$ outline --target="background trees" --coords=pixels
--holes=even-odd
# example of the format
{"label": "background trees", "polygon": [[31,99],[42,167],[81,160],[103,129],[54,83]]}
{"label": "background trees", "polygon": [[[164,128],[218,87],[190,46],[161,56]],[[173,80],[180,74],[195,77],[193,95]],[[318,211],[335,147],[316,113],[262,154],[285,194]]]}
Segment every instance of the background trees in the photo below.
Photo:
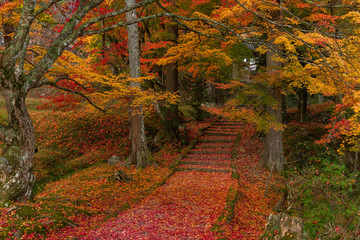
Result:
{"label": "background trees", "polygon": [[[5,48],[1,57],[1,92],[7,104],[8,123],[0,126],[0,137],[5,145],[0,167],[5,179],[0,185],[5,201],[9,199],[19,200],[30,196],[33,177],[31,172],[35,146],[35,137],[30,118],[26,110],[25,99],[31,89],[49,85],[81,96],[100,110],[108,109],[119,100],[130,97],[131,106],[149,103],[150,108],[155,108],[165,123],[163,131],[167,140],[178,139],[179,117],[175,97],[171,93],[183,93],[180,99],[191,101],[194,113],[200,120],[204,113],[203,104],[207,102],[209,95],[216,95],[215,100],[221,103],[224,96],[232,96],[223,114],[236,119],[245,119],[256,123],[260,129],[267,131],[268,136],[277,131],[268,143],[267,152],[276,152],[265,154],[264,166],[272,167],[274,158],[279,159],[275,164],[278,171],[283,168],[281,129],[283,125],[280,119],[283,95],[301,92],[299,103],[299,118],[301,122],[306,121],[306,93],[333,96],[345,106],[353,109],[347,123],[352,127],[350,132],[339,126],[340,131],[344,131],[351,146],[357,146],[356,142],[358,110],[358,60],[356,56],[358,49],[358,6],[350,1],[254,1],[195,1],[164,2],[152,0],[142,1],[131,6],[119,2],[95,0],[91,1],[53,1],[34,3],[30,1],[24,1],[21,8],[11,2],[2,5],[2,12],[14,10],[8,21],[3,21]],[[144,154],[139,155],[148,156],[143,128],[141,123],[139,128],[132,128],[131,135],[139,129],[139,137]],[[134,25],[139,24],[139,36],[130,37],[121,26]],[[129,88],[125,72],[130,63],[131,77],[137,79],[136,88]],[[137,10],[139,18],[126,20],[123,13]],[[133,62],[131,53],[141,49],[142,58]],[[138,154],[131,153],[131,163],[146,166],[133,157]],[[185,83],[191,83],[191,89],[185,90]],[[249,66],[249,62],[256,62],[256,69]],[[140,44],[130,44],[135,39],[140,39]],[[270,144],[278,141],[277,148]],[[142,113],[141,108],[132,110]],[[244,74],[234,74],[239,71]]]}

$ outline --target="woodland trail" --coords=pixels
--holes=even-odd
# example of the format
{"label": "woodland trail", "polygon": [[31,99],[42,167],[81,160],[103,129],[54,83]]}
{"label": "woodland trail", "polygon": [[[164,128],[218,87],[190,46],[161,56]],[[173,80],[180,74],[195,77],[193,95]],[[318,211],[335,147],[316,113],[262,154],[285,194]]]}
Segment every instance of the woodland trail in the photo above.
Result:
{"label": "woodland trail", "polygon": [[241,123],[219,120],[205,130],[204,134],[193,148],[183,158],[175,173],[160,187],[134,207],[122,213],[118,217],[107,222],[100,228],[89,233],[84,239],[219,239],[219,232],[213,230],[219,225],[221,217],[226,215],[226,200],[229,194],[237,185],[237,180],[231,177],[232,153],[237,135],[241,127]]}

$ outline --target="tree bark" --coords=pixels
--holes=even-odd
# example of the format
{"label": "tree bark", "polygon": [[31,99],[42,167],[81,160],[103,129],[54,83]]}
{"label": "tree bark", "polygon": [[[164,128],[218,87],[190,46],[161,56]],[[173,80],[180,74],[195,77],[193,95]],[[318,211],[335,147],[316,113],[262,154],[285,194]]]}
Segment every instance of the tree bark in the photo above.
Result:
{"label": "tree bark", "polygon": [[4,204],[8,201],[18,201],[27,200],[31,196],[33,184],[35,180],[32,170],[33,161],[35,150],[35,135],[32,123],[25,104],[25,95],[15,94],[13,90],[3,89],[1,93],[5,100],[8,113],[8,124],[5,128],[7,129],[2,139],[5,144],[0,161],[0,204]]}
{"label": "tree bark", "polygon": [[[130,131],[131,149],[131,153],[127,162],[128,165],[136,165],[137,168],[142,168],[150,165],[151,155],[148,149],[146,141],[144,121],[142,105],[136,102],[136,96],[132,96],[130,99]],[[130,78],[137,78],[141,77],[140,64],[140,58],[139,35],[138,28],[137,24],[132,24],[127,26],[128,38],[129,58]],[[136,10],[133,10],[126,13],[126,17],[128,22],[136,20],[137,16]],[[130,87],[140,89],[141,87],[140,83],[136,81],[130,81]],[[135,0],[125,0],[126,6],[130,7],[135,4]]]}
{"label": "tree bark", "polygon": [[284,123],[288,122],[287,106],[287,98],[284,94],[282,97],[282,123]]}
{"label": "tree bark", "polygon": [[[282,130],[278,130],[271,127],[267,132],[265,138],[265,150],[263,158],[261,162],[263,166],[265,166],[271,169],[273,168],[278,171],[282,171],[284,167],[285,159],[283,149],[283,134]],[[276,103],[276,106],[266,106],[266,110],[268,115],[272,117],[277,123],[282,123],[282,96],[280,88],[276,86],[269,86],[268,89],[268,94],[273,97]],[[277,62],[272,59],[275,53],[269,50],[266,55],[266,64],[269,72],[274,71],[273,68],[280,67],[282,66],[281,63]]]}
{"label": "tree bark", "polygon": [[[163,128],[164,138],[168,141],[174,141],[179,140],[180,136],[179,135],[179,123],[178,104],[172,104],[167,108],[165,109],[164,120]],[[166,71],[165,86],[167,92],[174,93],[178,91],[178,65],[175,61],[175,63],[170,63],[166,65]],[[169,23],[167,27],[167,32],[170,36],[169,35],[169,40],[177,44],[178,32],[178,26],[174,24]]]}
{"label": "tree bark", "polygon": [[305,87],[301,88],[300,87],[298,94],[299,92],[298,107],[298,120],[300,123],[304,123],[306,121],[307,113],[307,103],[308,95],[307,88]]}

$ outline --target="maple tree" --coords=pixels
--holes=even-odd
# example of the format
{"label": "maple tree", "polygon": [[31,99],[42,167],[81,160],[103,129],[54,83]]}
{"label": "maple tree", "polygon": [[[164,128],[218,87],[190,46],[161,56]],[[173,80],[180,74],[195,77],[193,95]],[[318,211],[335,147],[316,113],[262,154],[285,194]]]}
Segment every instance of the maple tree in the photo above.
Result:
{"label": "maple tree", "polygon": [[[281,98],[282,93],[292,92],[296,89],[306,89],[311,94],[321,94],[334,96],[338,99],[343,94],[356,96],[357,75],[356,70],[357,63],[351,52],[356,48],[350,40],[356,38],[356,27],[349,24],[349,17],[354,24],[357,7],[352,1],[333,1],[329,2],[319,1],[310,2],[296,1],[230,1],[207,13],[195,12],[190,18],[192,22],[186,26],[193,31],[187,33],[188,39],[184,38],[178,47],[173,47],[168,51],[169,57],[164,63],[173,59],[185,59],[184,49],[188,49],[193,41],[196,50],[204,56],[209,49],[214,50],[214,46],[206,45],[206,51],[200,48],[202,41],[196,41],[196,37],[210,39],[218,39],[225,42],[229,46],[233,45],[238,41],[254,46],[259,53],[273,56],[267,58],[267,62],[278,62],[277,69],[273,74],[263,75],[260,81],[265,85],[272,85],[277,87],[277,94],[268,94],[267,106],[280,110],[282,105],[279,99],[278,104],[274,105],[274,98]],[[265,115],[265,120],[251,119],[256,122],[267,122],[267,132],[270,133],[274,131],[279,133],[275,140],[280,143],[277,151],[274,146],[267,145],[267,151],[275,151],[274,155],[280,156],[279,165],[275,167],[280,171],[283,165],[281,132],[277,130],[281,128],[281,120],[274,121],[274,117],[270,112]],[[246,117],[241,112],[248,114],[249,110],[231,111],[237,116],[248,119],[252,116],[261,117],[254,108],[255,112]],[[306,106],[302,105],[299,113],[302,121],[304,120]],[[196,65],[194,73],[201,72],[201,67]],[[232,108],[237,106],[233,101],[228,107]],[[177,18],[180,22],[187,18]],[[208,71],[215,69],[213,65]],[[300,96],[304,98],[306,91]],[[193,58],[190,65],[194,66]],[[171,55],[172,51],[178,55]],[[266,164],[270,167],[274,164]],[[234,86],[239,87],[240,83]],[[189,56],[194,56],[192,52]],[[268,162],[265,158],[264,163]],[[274,68],[269,64],[270,68]]]}
{"label": "maple tree", "polygon": [[[72,89],[67,89],[56,84],[63,78],[51,75],[52,66],[57,67],[56,61],[61,57],[66,48],[70,47],[78,37],[106,32],[117,27],[129,25],[124,21],[112,22],[108,25],[97,27],[98,23],[104,20],[111,19],[131,10],[150,4],[155,1],[151,0],[137,3],[131,7],[125,7],[104,13],[98,12],[89,19],[89,14],[96,10],[102,4],[106,4],[103,0],[80,1],[65,3],[68,17],[58,27],[58,33],[54,34],[52,41],[45,47],[37,48],[32,33],[39,32],[38,25],[44,22],[51,24],[51,17],[50,12],[59,4],[58,0],[39,2],[34,2],[25,0],[16,5],[6,4],[2,7],[15,9],[20,6],[18,15],[14,15],[14,22],[19,21],[14,26],[12,37],[8,42],[1,56],[1,93],[5,100],[8,112],[8,124],[1,124],[0,131],[0,137],[5,146],[0,166],[4,181],[0,185],[1,194],[0,202],[3,203],[9,200],[25,200],[30,197],[34,180],[32,171],[35,148],[35,136],[33,126],[25,104],[26,97],[30,90],[49,84],[57,87],[83,96],[91,103],[90,99],[80,92]],[[38,55],[33,62],[27,60],[27,55],[32,51]],[[70,81],[77,83],[77,81],[69,78]],[[140,18],[133,22],[141,21]],[[57,81],[51,81],[54,77]]]}

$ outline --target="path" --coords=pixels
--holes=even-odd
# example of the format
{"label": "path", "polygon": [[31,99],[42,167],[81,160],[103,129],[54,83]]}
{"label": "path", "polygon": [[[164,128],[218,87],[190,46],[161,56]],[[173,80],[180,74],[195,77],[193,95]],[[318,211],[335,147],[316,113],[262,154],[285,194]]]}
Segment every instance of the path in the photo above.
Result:
{"label": "path", "polygon": [[193,149],[191,149],[183,159],[177,170],[167,181],[164,185],[160,187],[152,194],[135,206],[119,215],[116,219],[106,222],[102,227],[91,232],[85,239],[218,239],[217,235],[211,229],[224,209],[227,195],[230,187],[236,185],[236,180],[231,177],[230,165],[232,152],[237,133],[241,127],[239,123],[223,121],[219,120],[205,131],[203,135]]}

